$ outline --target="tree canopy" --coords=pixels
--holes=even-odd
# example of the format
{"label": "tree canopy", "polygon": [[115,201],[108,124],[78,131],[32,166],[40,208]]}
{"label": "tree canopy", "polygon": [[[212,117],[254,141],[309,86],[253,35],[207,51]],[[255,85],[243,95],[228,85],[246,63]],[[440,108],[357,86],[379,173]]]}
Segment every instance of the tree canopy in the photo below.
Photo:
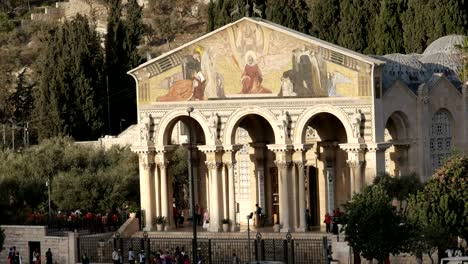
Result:
{"label": "tree canopy", "polygon": [[53,208],[61,210],[74,210],[78,209],[104,212],[108,208],[118,208],[130,203],[139,204],[138,156],[131,152],[129,148],[115,147],[108,150],[77,144],[68,138],[56,138],[50,140],[46,140],[41,144],[27,149],[22,152],[0,152],[0,211],[3,215],[0,219],[3,223],[23,223],[26,213],[47,208],[47,189],[45,182],[50,178]]}
{"label": "tree canopy", "polygon": [[382,185],[374,185],[365,187],[362,193],[355,194],[351,200],[345,205],[346,213],[343,217],[344,229],[346,235],[345,239],[354,250],[361,253],[362,256],[369,260],[376,259],[382,264],[384,260],[390,254],[398,254],[403,248],[406,235],[406,228],[402,223],[402,219],[395,209],[391,204],[391,198],[387,193]]}
{"label": "tree canopy", "polygon": [[98,35],[90,26],[87,18],[78,14],[74,19],[49,31],[45,45],[44,51],[39,59],[38,73],[39,79],[35,97],[35,110],[36,120],[35,124],[38,128],[40,139],[63,135],[69,135],[78,140],[87,140],[98,137],[104,124],[104,114],[101,106],[105,91],[105,81],[103,72],[104,60],[103,53]]}

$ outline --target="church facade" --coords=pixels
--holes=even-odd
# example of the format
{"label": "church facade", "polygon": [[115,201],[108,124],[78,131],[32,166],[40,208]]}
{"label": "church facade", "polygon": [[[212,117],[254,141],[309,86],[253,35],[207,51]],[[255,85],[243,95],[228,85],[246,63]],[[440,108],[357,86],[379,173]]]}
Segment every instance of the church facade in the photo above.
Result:
{"label": "church facade", "polygon": [[455,72],[461,65],[453,54],[455,48],[447,50],[446,44],[454,46],[461,36],[450,36],[430,49],[431,54],[366,56],[297,32],[261,19],[243,18],[147,62],[129,72],[137,82],[139,137],[134,140],[132,150],[139,154],[141,206],[145,213],[145,230],[154,230],[153,218],[166,216],[169,229],[175,226],[172,214],[174,191],[169,161],[176,148],[192,143],[192,161],[196,203],[210,214],[209,232],[221,231],[222,219],[229,219],[232,232],[247,222],[246,215],[255,210],[255,203],[264,209],[266,225],[278,225],[281,231],[305,232],[308,222],[313,226],[321,225],[325,213],[339,207],[373,180],[378,173],[386,172],[396,177],[414,172],[425,181],[454,149],[468,151],[468,89],[460,81]]}

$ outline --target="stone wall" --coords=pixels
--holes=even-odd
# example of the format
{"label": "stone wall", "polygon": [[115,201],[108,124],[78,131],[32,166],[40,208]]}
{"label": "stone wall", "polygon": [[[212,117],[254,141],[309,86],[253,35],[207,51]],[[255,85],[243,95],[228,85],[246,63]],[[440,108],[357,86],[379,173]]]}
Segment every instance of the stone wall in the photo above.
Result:
{"label": "stone wall", "polygon": [[53,255],[53,263],[66,264],[76,263],[75,253],[76,251],[76,237],[74,233],[69,233],[69,235],[64,237],[46,236],[46,227],[42,226],[0,226],[5,232],[6,237],[4,245],[4,249],[0,254],[0,264],[7,264],[7,260],[9,248],[15,246],[17,250],[20,254],[24,263],[28,263],[30,249],[29,246],[29,242],[40,242],[40,250],[42,262],[45,263],[45,253],[50,248]]}

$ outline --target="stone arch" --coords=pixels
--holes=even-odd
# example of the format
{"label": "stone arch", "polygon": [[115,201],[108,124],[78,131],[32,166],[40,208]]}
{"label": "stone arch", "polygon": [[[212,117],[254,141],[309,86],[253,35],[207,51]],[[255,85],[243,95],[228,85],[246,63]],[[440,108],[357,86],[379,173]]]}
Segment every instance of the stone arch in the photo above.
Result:
{"label": "stone arch", "polygon": [[353,142],[357,142],[357,138],[353,138],[353,133],[351,124],[347,115],[344,111],[340,109],[330,105],[317,105],[306,109],[299,117],[296,123],[293,136],[293,144],[304,144],[303,140],[306,126],[311,118],[318,114],[324,113],[328,113],[333,115],[340,120],[346,132],[347,142],[351,143]]}
{"label": "stone arch", "polygon": [[393,140],[397,140],[408,139],[410,136],[410,128],[407,114],[401,111],[393,111],[387,118],[385,124],[385,128],[388,129],[389,122],[392,122],[394,126],[394,129],[390,128],[389,132],[391,135]]}
{"label": "stone arch", "polygon": [[232,145],[232,139],[233,133],[235,133],[234,129],[239,123],[243,117],[253,114],[258,115],[264,118],[270,124],[274,134],[275,140],[275,144],[285,144],[286,142],[285,137],[282,132],[278,127],[278,120],[272,112],[267,109],[256,107],[245,107],[239,109],[232,113],[228,120],[227,120],[223,135],[223,141],[224,145]]}
{"label": "stone arch", "polygon": [[[172,133],[168,129],[177,118],[183,116],[189,116],[185,108],[179,108],[170,112],[162,117],[158,125],[157,133],[156,138],[156,145],[159,146],[167,145],[170,143],[165,142],[168,137],[167,133]],[[210,135],[210,130],[208,126],[208,122],[201,112],[196,109],[191,113],[191,117],[202,127],[205,137],[206,145],[215,145],[215,141]]]}

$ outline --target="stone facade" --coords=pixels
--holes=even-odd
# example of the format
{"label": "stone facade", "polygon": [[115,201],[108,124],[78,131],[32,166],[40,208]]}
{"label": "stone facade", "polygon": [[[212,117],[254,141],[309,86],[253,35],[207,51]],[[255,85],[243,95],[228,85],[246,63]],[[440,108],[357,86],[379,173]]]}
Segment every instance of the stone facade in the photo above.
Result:
{"label": "stone facade", "polygon": [[76,263],[76,238],[75,233],[69,233],[69,236],[63,237],[46,236],[46,227],[42,226],[0,226],[4,229],[6,237],[4,244],[4,249],[0,255],[0,264],[7,264],[8,251],[11,247],[15,246],[17,250],[20,254],[24,263],[29,263],[29,253],[37,248],[31,248],[30,242],[35,242],[40,243],[40,252],[43,263],[45,263],[45,253],[50,248],[53,255],[53,263],[68,264]]}
{"label": "stone facade", "polygon": [[[193,143],[191,163],[195,182],[195,195],[197,203],[209,212],[210,220],[209,231],[216,232],[221,231],[221,219],[230,219],[232,232],[246,223],[245,215],[255,210],[255,204],[259,204],[264,210],[267,225],[278,224],[281,231],[305,231],[308,224],[318,226],[322,224],[324,214],[339,207],[373,180],[378,173],[387,172],[396,177],[415,171],[424,181],[454,147],[465,152],[468,148],[468,112],[467,91],[446,67],[441,73],[433,64],[432,54],[422,56],[421,61],[407,55],[369,57],[299,33],[261,19],[243,18],[143,64],[129,72],[137,82],[139,136],[135,138],[132,148],[140,156],[140,183],[141,205],[145,212],[147,230],[154,230],[153,219],[157,216],[165,216],[169,220],[168,229],[174,227],[172,216],[173,197],[172,178],[168,170],[173,149]],[[424,66],[425,60],[431,61],[431,70]]]}

